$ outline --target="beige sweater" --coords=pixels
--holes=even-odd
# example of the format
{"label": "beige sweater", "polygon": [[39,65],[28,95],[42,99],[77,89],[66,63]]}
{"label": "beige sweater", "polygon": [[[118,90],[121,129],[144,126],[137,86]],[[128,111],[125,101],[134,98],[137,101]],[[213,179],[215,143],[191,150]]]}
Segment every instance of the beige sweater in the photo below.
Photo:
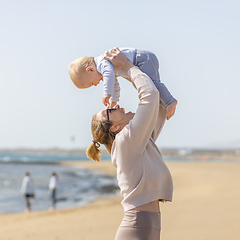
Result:
{"label": "beige sweater", "polygon": [[122,202],[125,211],[127,211],[134,208],[156,200],[172,201],[173,185],[171,175],[163,160],[160,152],[155,142],[165,122],[165,108],[161,105],[159,105],[159,93],[150,78],[145,74],[140,71],[136,66],[127,71],[131,79],[137,90],[140,101],[134,118],[117,134],[112,146],[111,153],[112,164],[117,168],[117,178],[121,193],[124,198]]}

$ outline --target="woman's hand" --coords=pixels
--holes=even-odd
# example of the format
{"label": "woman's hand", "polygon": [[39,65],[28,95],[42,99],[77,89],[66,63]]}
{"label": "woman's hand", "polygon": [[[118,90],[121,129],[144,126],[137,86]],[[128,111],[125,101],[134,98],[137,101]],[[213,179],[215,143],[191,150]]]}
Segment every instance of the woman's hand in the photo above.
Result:
{"label": "woman's hand", "polygon": [[134,66],[120,50],[117,47],[115,48],[108,51],[107,50],[103,56],[102,54],[103,59],[110,61],[113,65],[115,70],[118,69],[122,69],[126,71],[126,72],[131,68]]}

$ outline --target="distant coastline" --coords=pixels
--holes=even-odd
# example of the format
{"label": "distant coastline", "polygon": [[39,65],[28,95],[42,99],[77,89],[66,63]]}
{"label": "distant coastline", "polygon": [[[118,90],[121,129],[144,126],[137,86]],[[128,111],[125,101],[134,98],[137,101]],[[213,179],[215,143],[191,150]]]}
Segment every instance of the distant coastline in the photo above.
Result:
{"label": "distant coastline", "polygon": [[[211,148],[213,149],[205,148],[160,148],[161,154],[162,152],[163,157],[184,158],[207,158],[236,159],[240,159],[240,150],[239,148],[235,149],[221,149],[215,148],[217,149]],[[53,148],[38,149],[28,148],[18,148],[14,149],[6,148],[2,148],[1,150],[0,148],[0,153],[12,153],[31,154],[35,154],[58,155],[77,155],[86,155],[85,149],[75,149]],[[110,154],[105,150],[102,150],[102,156],[110,158]]]}

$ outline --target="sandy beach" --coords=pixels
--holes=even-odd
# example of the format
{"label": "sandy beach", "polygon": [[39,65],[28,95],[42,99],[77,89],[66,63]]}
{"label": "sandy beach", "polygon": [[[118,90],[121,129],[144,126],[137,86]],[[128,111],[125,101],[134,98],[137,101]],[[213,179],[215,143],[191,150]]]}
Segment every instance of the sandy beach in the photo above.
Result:
{"label": "sandy beach", "polygon": [[[228,239],[235,240],[240,240],[239,226],[240,228],[240,163],[228,162],[166,162],[172,174],[174,185],[174,195],[172,203],[168,203],[160,204],[162,216],[162,223],[161,240],[216,240],[224,240]],[[123,209],[121,205],[122,196],[113,196],[95,201],[87,206],[69,209],[27,213],[0,215],[0,240],[23,240],[27,239],[36,240],[65,240],[69,239],[74,240],[113,240],[118,227],[123,216]],[[111,175],[115,175],[116,171],[109,161],[103,161],[99,163],[85,161],[87,162],[67,162],[63,164],[70,165],[76,165],[103,172]]]}

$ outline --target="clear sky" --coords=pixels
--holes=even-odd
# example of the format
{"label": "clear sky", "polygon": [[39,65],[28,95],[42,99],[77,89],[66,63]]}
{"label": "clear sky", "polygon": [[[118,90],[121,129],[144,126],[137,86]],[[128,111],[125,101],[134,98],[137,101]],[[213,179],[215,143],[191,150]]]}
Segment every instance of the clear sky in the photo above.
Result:
{"label": "clear sky", "polygon": [[[86,148],[91,141],[90,123],[92,115],[105,107],[101,104],[102,90],[102,83],[96,87],[80,90],[73,85],[68,75],[67,66],[75,58],[85,55],[96,56],[113,47],[131,47],[149,50],[155,53],[159,58],[161,79],[179,102],[175,116],[167,122],[157,142],[159,147],[208,147],[240,142],[240,113],[239,109],[240,93],[240,1],[236,0],[194,0],[190,1],[172,0],[141,1],[129,0],[103,0],[99,1],[61,0],[1,1],[0,0],[0,23],[1,27],[0,48],[0,117],[0,148],[12,148],[19,147],[42,148],[60,147],[69,148]],[[121,87],[120,106],[125,107],[127,111],[135,111],[138,103],[137,93],[130,83],[123,79],[119,79]]]}

